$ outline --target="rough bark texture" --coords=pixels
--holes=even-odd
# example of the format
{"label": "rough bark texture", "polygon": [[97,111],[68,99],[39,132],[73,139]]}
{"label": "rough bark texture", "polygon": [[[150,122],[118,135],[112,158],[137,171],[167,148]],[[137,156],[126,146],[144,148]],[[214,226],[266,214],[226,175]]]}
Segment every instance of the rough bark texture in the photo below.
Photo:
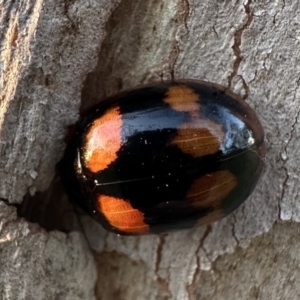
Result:
{"label": "rough bark texture", "polygon": [[[299,47],[300,25],[300,4],[296,1],[254,1],[138,0],[75,0],[56,1],[34,0],[11,1],[0,0],[0,95],[1,99],[0,114],[1,135],[0,188],[0,299],[129,299],[276,299],[299,299],[298,241],[300,210],[298,158],[300,154],[299,124],[300,100],[300,58]],[[80,107],[85,109],[109,95],[142,84],[172,78],[192,78],[210,81],[229,87],[244,98],[256,111],[265,129],[267,148],[266,168],[262,179],[252,196],[231,216],[210,226],[161,236],[121,237],[105,232],[101,227],[81,212],[80,216],[85,235],[79,232],[80,225],[71,218],[63,227],[52,220],[60,219],[65,196],[56,193],[55,166],[62,156],[67,127],[77,120]],[[26,202],[19,211],[27,220],[16,215],[16,203]],[[36,213],[43,202],[43,214]],[[41,225],[34,225],[29,222],[36,221]]]}

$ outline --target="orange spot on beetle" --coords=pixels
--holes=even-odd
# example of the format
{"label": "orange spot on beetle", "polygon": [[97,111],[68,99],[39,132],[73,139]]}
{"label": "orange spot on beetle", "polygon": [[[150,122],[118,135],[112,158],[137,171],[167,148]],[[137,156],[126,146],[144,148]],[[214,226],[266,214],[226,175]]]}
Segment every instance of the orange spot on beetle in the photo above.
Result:
{"label": "orange spot on beetle", "polygon": [[200,115],[200,96],[188,87],[180,85],[170,87],[164,100],[167,103],[175,110],[189,113],[191,118],[190,121],[184,124],[177,129],[177,134],[172,143],[177,145],[184,153],[188,153],[195,157],[199,157],[210,154],[213,154],[220,150],[220,145],[224,139],[224,133],[221,125],[207,118],[201,118]]}
{"label": "orange spot on beetle", "polygon": [[122,145],[121,136],[122,119],[119,111],[119,107],[113,107],[106,111],[103,116],[95,120],[93,124],[88,131],[85,138],[86,142],[84,153],[84,161],[87,167],[93,172],[97,172],[102,170],[108,167],[117,157],[117,153]]}
{"label": "orange spot on beetle", "polygon": [[186,128],[191,124],[187,123],[177,130],[177,136],[173,139],[172,143],[176,144],[180,148],[182,152],[187,153],[195,157],[199,157],[218,152],[220,149],[220,143],[218,139],[215,135],[210,132],[208,128]]}
{"label": "orange spot on beetle", "polygon": [[199,105],[197,102],[199,98],[199,95],[197,94],[192,90],[186,86],[182,85],[174,85],[176,86],[171,86],[166,94],[166,97],[164,98],[164,102],[168,103],[174,110],[191,113],[196,112],[199,110]]}
{"label": "orange spot on beetle", "polygon": [[186,196],[187,200],[191,202],[194,207],[206,207],[219,208],[221,204],[224,199],[237,184],[237,180],[235,176],[231,172],[227,170],[222,170],[216,172],[207,174],[201,177],[194,181],[194,182],[188,191]]}
{"label": "orange spot on beetle", "polygon": [[225,214],[221,206],[224,199],[231,191],[237,184],[237,179],[229,170],[223,170],[219,171],[205,175],[195,181],[190,188],[187,194],[187,200],[190,201],[193,206],[199,208],[211,208],[212,210],[209,214],[205,216],[198,220],[196,226],[199,226],[217,221],[225,216]]}
{"label": "orange spot on beetle", "polygon": [[105,195],[100,195],[98,198],[98,206],[100,210],[111,225],[116,228],[126,233],[140,233],[140,234],[149,232],[149,227],[144,221],[144,217],[143,213],[138,210],[133,208],[129,202],[122,199]]}

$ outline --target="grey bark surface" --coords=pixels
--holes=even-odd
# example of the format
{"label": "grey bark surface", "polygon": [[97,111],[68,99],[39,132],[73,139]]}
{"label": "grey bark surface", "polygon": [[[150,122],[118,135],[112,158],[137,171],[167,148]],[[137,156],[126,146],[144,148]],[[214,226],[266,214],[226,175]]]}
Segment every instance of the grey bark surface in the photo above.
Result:
{"label": "grey bark surface", "polygon": [[[1,127],[0,154],[0,299],[177,299],[182,300],[207,299],[299,299],[299,260],[298,255],[300,222],[299,172],[300,142],[299,136],[300,78],[300,4],[296,1],[246,1],[130,0],[95,0],[57,1],[33,0],[11,1],[0,0],[0,123]],[[263,177],[252,195],[234,214],[209,226],[157,236],[121,237],[108,233],[83,213],[79,212],[79,223],[72,207],[64,204],[66,196],[58,192],[55,166],[63,154],[68,126],[75,123],[79,116],[79,112],[115,93],[142,84],[180,78],[192,78],[214,82],[227,87],[243,97],[256,111],[265,129],[267,152],[266,165]],[[62,224],[55,224],[63,218]]]}

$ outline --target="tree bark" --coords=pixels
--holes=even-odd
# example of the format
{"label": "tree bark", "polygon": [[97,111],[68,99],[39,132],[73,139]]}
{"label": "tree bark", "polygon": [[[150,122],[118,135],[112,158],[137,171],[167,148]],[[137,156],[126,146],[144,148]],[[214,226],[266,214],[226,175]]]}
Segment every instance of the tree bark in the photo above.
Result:
{"label": "tree bark", "polygon": [[[0,87],[1,160],[0,165],[0,299],[177,299],[181,300],[212,299],[299,299],[300,292],[297,250],[299,246],[297,235],[300,229],[299,165],[300,145],[299,133],[300,71],[299,67],[300,6],[297,1],[246,1],[130,0],[28,0],[16,1],[0,0],[0,72],[1,76]],[[75,123],[81,112],[108,96],[139,85],[166,79],[200,79],[226,86],[238,94],[255,109],[265,129],[267,152],[265,171],[261,180],[251,197],[234,213],[226,218],[209,226],[157,236],[121,237],[108,233],[82,212],[68,204],[55,171],[55,164],[62,158],[68,126]]]}

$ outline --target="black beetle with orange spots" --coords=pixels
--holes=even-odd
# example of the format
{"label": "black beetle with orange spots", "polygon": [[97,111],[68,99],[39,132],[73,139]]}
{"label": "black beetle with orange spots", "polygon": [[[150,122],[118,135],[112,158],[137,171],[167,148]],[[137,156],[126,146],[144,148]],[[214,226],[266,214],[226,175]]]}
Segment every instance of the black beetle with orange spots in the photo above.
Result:
{"label": "black beetle with orange spots", "polygon": [[70,197],[78,203],[107,229],[120,234],[135,234],[158,233],[173,230],[182,229],[213,222],[224,217],[236,209],[252,192],[262,172],[265,154],[263,129],[254,111],[241,99],[226,89],[215,84],[193,80],[183,80],[147,86],[119,94],[97,105],[78,122],[75,133],[60,164],[62,178]]}

